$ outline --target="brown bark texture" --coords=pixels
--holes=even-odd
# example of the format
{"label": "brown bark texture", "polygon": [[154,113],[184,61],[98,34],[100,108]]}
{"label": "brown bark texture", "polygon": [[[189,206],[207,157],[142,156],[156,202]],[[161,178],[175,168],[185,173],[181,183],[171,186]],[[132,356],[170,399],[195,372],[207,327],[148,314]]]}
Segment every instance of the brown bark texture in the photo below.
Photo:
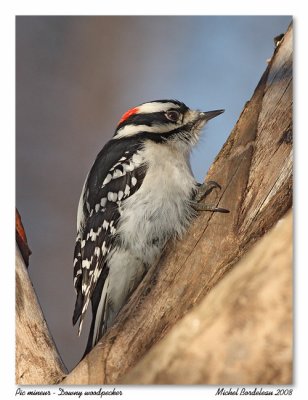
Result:
{"label": "brown bark texture", "polygon": [[[152,267],[119,315],[115,324],[99,343],[64,380],[61,384],[113,384],[120,381],[139,383],[258,383],[290,382],[290,296],[286,270],[276,281],[272,269],[277,269],[287,234],[267,240],[268,247],[277,250],[263,259],[259,254],[246,263],[250,271],[245,276],[246,261],[241,264],[242,273],[235,273],[226,277],[216,301],[207,295],[261,237],[282,218],[292,205],[292,25],[278,46],[251,99],[246,105],[235,127],[209,171],[206,179],[218,181],[224,189],[211,194],[205,201],[230,209],[230,214],[202,212],[181,241],[169,243],[158,265]],[[186,353],[181,341],[170,349],[163,360],[170,362],[164,371],[157,368],[157,350],[148,351],[169,333],[165,340],[156,349],[170,342],[170,337],[177,337],[176,331],[186,323],[187,319],[176,325],[187,313],[192,312],[187,318],[192,318],[198,310],[202,310],[191,333],[185,331],[183,340],[198,331],[198,325],[210,330],[194,340]],[[250,373],[259,361],[257,347],[260,343],[271,354],[276,354],[272,365],[268,356],[262,366],[264,372]],[[245,289],[245,282],[249,285],[250,273],[252,281],[250,286],[259,301],[268,296],[269,304],[262,300],[264,318],[256,303]],[[153,361],[153,372],[143,376],[138,366],[125,379],[124,376],[149,352],[142,365],[152,369],[151,356]],[[243,340],[246,333],[257,333],[256,341],[247,341],[241,349],[241,340],[237,342],[236,329]],[[178,358],[173,359],[170,355],[178,345],[188,366],[183,366]],[[204,370],[204,363],[209,363],[213,369],[214,361],[218,363],[229,361],[225,367],[219,364],[213,372]],[[228,318],[235,317],[235,322],[229,326],[222,320],[220,314]],[[225,358],[220,359],[210,352],[210,346]],[[215,313],[208,309],[203,312],[203,304],[215,307]],[[275,375],[279,356],[284,364]],[[203,337],[214,341],[204,347]],[[284,323],[281,313],[285,307],[286,317]],[[224,341],[232,341],[228,343],[217,342],[216,337]],[[201,303],[204,298],[204,303],[192,311],[193,307]],[[198,358],[195,352],[206,352]],[[277,249],[271,240],[278,240]],[[229,302],[227,294],[230,294],[233,306]],[[288,336],[285,343],[283,336],[286,331]],[[258,331],[251,328],[259,323]],[[231,366],[238,368],[233,375]],[[270,309],[277,306],[277,314]],[[246,319],[253,314],[252,322]],[[258,294],[258,279],[261,286]],[[196,364],[189,361],[190,355]],[[176,366],[180,368],[176,377]]]}
{"label": "brown bark texture", "polygon": [[67,371],[58,354],[54,343],[50,335],[28,274],[24,259],[17,245],[16,247],[16,338],[15,361],[15,382],[20,385],[53,384],[62,380]]}
{"label": "brown bark texture", "polygon": [[126,384],[218,384],[238,385],[261,384],[284,385],[292,383],[292,213],[290,210],[287,215],[247,253],[235,267],[205,298],[202,302],[189,313],[168,333],[164,339],[150,350],[145,356],[120,382]]}

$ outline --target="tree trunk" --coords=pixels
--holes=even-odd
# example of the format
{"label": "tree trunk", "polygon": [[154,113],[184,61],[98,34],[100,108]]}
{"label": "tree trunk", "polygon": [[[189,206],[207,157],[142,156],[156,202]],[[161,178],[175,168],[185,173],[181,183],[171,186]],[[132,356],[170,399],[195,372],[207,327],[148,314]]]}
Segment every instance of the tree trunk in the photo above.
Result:
{"label": "tree trunk", "polygon": [[[243,263],[218,286],[211,296],[206,296],[221,279],[277,221],[283,217],[292,204],[292,27],[290,27],[276,50],[251,99],[246,105],[233,131],[209,171],[207,179],[219,182],[224,189],[209,196],[206,201],[230,209],[230,214],[200,213],[183,239],[169,244],[158,265],[152,268],[120,313],[115,324],[99,343],[62,382],[68,384],[113,384],[122,380],[126,382],[177,383],[240,383],[242,373],[245,383],[257,383],[290,382],[291,337],[290,328],[290,288],[286,285],[288,260],[283,265],[286,270],[281,278],[274,279],[283,245],[290,236],[286,227],[281,236],[269,236],[265,239],[259,252],[267,245],[274,248],[273,239],[278,241],[276,251],[263,258],[254,251],[250,254],[247,264]],[[259,343],[274,357],[273,366],[267,375],[268,364],[262,363],[263,372],[251,373],[258,361],[257,349],[251,350],[251,343],[245,335],[256,331]],[[157,353],[148,351],[167,334],[166,339],[155,349],[170,343],[170,338],[178,338],[166,355],[162,369],[157,368]],[[223,359],[215,358],[211,361],[211,347],[219,353],[221,344],[216,338],[226,340],[222,349],[223,355],[229,362],[226,367],[219,365],[212,371],[204,371],[204,363],[224,363]],[[197,323],[190,333],[194,340],[186,352],[179,338],[182,331],[188,339],[187,321],[191,322],[198,311]],[[253,290],[259,301],[262,293],[268,296],[269,304],[262,302],[262,317],[256,303],[245,289],[245,283]],[[229,325],[235,330],[228,335],[226,319],[232,315],[231,302],[228,306],[227,293],[231,296],[235,321]],[[176,348],[180,349],[190,370],[184,367],[172,351]],[[204,353],[198,358],[195,353],[206,338],[213,340],[204,347]],[[210,330],[198,338],[193,336],[199,325]],[[122,378],[148,352],[148,357],[126,378]],[[180,323],[178,321],[205,298],[204,302]],[[236,341],[236,328],[240,339],[247,340],[242,350]],[[276,315],[271,310],[278,297],[281,302]],[[143,376],[139,369],[145,366],[154,370]],[[163,379],[160,374],[167,371],[166,360],[170,363],[170,373]],[[252,314],[251,325],[260,324],[255,331],[245,318]],[[275,369],[280,356],[283,364],[275,376]],[[284,308],[289,311],[284,321],[280,314]],[[265,285],[258,295],[256,288],[259,282]],[[206,305],[215,307],[216,312],[203,310]],[[256,265],[255,259],[260,256],[260,265]],[[266,292],[277,291],[277,297]],[[219,296],[215,302],[213,297],[217,291]],[[180,368],[178,377],[176,373],[176,365]],[[252,268],[256,268],[256,277],[252,273]],[[285,323],[285,329],[276,329]],[[239,270],[248,267],[247,273]],[[288,337],[283,338],[284,332],[288,332]],[[234,375],[230,369],[236,366]],[[261,269],[267,262],[269,267]],[[245,294],[240,296],[241,288]],[[191,376],[196,370],[196,377]],[[266,362],[271,363],[267,356]]]}
{"label": "tree trunk", "polygon": [[224,279],[210,292],[208,296],[173,328],[160,343],[153,347],[137,365],[120,382],[126,384],[213,384],[240,385],[259,384],[284,385],[292,383],[292,211],[287,216],[278,222],[274,228],[259,241]]}

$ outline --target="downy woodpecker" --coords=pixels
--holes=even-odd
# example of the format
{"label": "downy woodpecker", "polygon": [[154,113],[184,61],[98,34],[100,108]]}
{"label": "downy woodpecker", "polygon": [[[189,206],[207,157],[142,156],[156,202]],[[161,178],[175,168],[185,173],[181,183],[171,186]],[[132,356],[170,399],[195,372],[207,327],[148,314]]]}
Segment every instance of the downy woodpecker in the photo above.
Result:
{"label": "downy woodpecker", "polygon": [[190,109],[181,102],[173,100],[159,100],[142,104],[126,112],[119,121],[113,137],[103,148],[98,155],[85,181],[79,202],[77,220],[77,236],[74,255],[74,284],[77,296],[73,318],[73,325],[80,319],[79,330],[80,334],[86,311],[91,300],[93,317],[87,346],[85,354],[89,352],[113,323],[120,310],[127,301],[129,296],[140,282],[149,268],[158,260],[167,241],[172,238],[180,238],[188,227],[197,210],[205,210],[227,212],[227,210],[199,203],[202,198],[215,187],[220,187],[214,182],[198,184],[192,174],[189,158],[192,147],[198,142],[201,130],[209,120],[221,114],[224,110],[202,112]]}

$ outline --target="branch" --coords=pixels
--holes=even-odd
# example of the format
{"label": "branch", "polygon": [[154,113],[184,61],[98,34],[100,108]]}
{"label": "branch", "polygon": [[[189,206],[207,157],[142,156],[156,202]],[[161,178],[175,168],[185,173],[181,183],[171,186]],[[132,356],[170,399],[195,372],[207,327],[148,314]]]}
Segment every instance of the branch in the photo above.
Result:
{"label": "branch", "polygon": [[49,332],[30,280],[26,267],[25,262],[17,245],[16,247],[16,351],[15,378],[16,384],[21,384],[34,385],[39,384],[43,385],[56,383],[63,379],[66,372],[65,366],[64,366]]}
{"label": "branch", "polygon": [[[116,323],[97,345],[62,382],[66,384],[112,384],[120,380],[149,350],[153,345],[161,340],[170,330],[192,307],[201,302],[208,293],[218,282],[251,247],[260,238],[285,214],[292,203],[292,28],[291,26],[278,46],[251,99],[246,105],[233,131],[209,171],[207,179],[218,181],[224,189],[216,198],[216,203],[230,210],[230,214],[204,213],[197,218],[182,241],[170,243],[157,266],[152,267],[141,284],[131,297],[129,302],[120,312]],[[213,192],[207,201],[214,203],[215,199]],[[227,374],[221,377],[221,383],[228,381]],[[219,327],[215,332],[219,336]],[[254,366],[252,358],[250,366]]]}

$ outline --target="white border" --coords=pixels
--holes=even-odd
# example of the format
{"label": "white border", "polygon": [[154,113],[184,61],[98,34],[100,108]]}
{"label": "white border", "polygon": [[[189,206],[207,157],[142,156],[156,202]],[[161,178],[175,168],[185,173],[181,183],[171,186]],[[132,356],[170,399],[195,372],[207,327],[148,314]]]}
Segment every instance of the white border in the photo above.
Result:
{"label": "white border", "polygon": [[[160,0],[151,3],[142,1],[104,2],[100,0],[83,1],[79,0],[69,1],[58,0],[48,1],[18,1],[2,2],[0,15],[1,43],[1,119],[1,170],[2,174],[0,218],[2,228],[0,232],[1,264],[1,337],[1,394],[4,399],[14,398],[15,393],[14,376],[14,315],[13,311],[14,297],[14,258],[15,254],[14,233],[15,175],[15,60],[15,15],[143,15],[147,14],[166,15],[295,15],[295,110],[296,146],[295,202],[296,206],[295,242],[295,299],[296,303],[295,322],[296,337],[295,342],[294,399],[305,399],[305,386],[307,379],[307,367],[306,363],[308,331],[307,316],[307,301],[308,269],[307,254],[304,249],[307,248],[308,236],[304,228],[308,226],[307,212],[304,208],[308,205],[307,190],[307,154],[308,148],[306,122],[307,95],[304,91],[307,87],[307,25],[304,1],[295,0],[291,2],[282,0],[265,1],[221,0],[217,2],[210,1],[194,0],[179,2],[182,0],[164,2]],[[186,399],[189,394],[197,399],[214,398],[216,387],[180,387],[162,387],[124,388],[125,398],[156,398],[163,395],[168,398]]]}

